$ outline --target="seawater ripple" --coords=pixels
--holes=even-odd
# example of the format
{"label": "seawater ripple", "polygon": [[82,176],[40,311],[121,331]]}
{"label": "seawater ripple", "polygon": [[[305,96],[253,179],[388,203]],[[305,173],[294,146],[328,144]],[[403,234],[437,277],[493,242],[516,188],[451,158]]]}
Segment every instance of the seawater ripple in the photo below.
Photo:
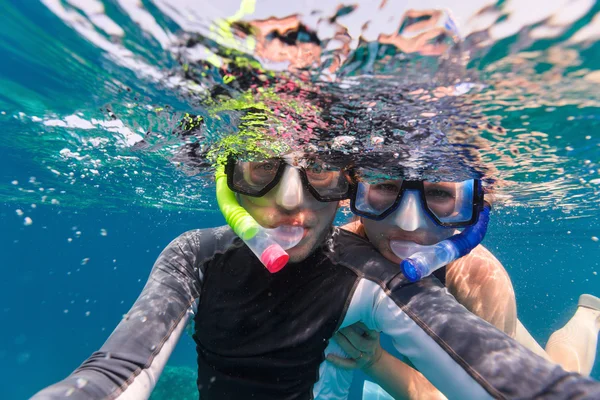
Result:
{"label": "seawater ripple", "polygon": [[211,153],[229,138],[228,146],[244,146],[248,139],[256,139],[260,149],[277,140],[286,149],[345,155],[358,162],[414,179],[458,179],[482,175],[494,191],[498,207],[535,207],[561,210],[566,218],[598,214],[600,141],[596,128],[599,120],[600,68],[597,56],[600,27],[600,8],[594,1],[546,1],[536,14],[510,0],[491,6],[477,0],[438,9],[422,9],[418,2],[356,2],[352,7],[327,2],[286,5],[247,1],[208,5],[201,10],[191,0],[134,2],[121,0],[115,2],[43,0],[34,8],[13,1],[1,0],[0,54],[6,61],[0,67],[0,120],[4,131],[0,138],[2,153],[28,162],[29,170],[6,169],[0,187],[2,202],[42,202],[68,207],[119,207],[124,203],[148,207],[214,210]]}

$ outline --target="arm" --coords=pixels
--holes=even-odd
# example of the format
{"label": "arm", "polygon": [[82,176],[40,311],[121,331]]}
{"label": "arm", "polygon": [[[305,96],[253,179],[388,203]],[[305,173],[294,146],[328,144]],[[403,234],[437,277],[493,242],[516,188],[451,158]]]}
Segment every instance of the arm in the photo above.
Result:
{"label": "arm", "polygon": [[337,262],[355,271],[358,278],[340,328],[346,327],[360,321],[369,329],[379,331],[391,337],[397,350],[437,388],[450,399],[528,398],[545,399],[561,399],[565,398],[600,399],[600,383],[575,373],[570,373],[536,355],[487,322],[472,314],[455,299],[437,279],[429,277],[412,284],[398,271],[398,267],[384,258],[367,241],[355,240],[340,253]]}
{"label": "arm", "polygon": [[[547,399],[576,397],[582,399],[600,398],[600,383],[573,373],[569,373],[537,356],[491,325],[472,314],[462,306],[434,279],[426,279],[414,284],[406,284],[404,277],[399,274],[386,284],[386,290],[375,289],[376,303],[373,327],[393,337],[395,347],[436,387],[449,398],[502,398],[511,397]],[[368,322],[368,315],[362,318]]]}
{"label": "arm", "polygon": [[191,314],[194,312],[200,292],[200,281],[202,273],[197,264],[195,235],[199,231],[193,231],[182,235],[173,241],[159,256],[150,275],[145,287],[133,306],[102,347],[89,358],[67,378],[41,391],[34,396],[32,400],[61,399],[67,397],[74,400],[114,398],[148,398]]}

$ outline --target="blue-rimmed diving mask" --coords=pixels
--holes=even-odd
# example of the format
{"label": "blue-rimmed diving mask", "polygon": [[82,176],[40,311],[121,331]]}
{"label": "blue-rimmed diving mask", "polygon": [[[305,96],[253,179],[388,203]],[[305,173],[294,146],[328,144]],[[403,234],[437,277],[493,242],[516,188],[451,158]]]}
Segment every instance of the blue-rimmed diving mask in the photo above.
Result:
{"label": "blue-rimmed diving mask", "polygon": [[405,207],[413,203],[420,203],[421,210],[431,218],[437,225],[450,228],[462,228],[472,225],[478,220],[479,214],[483,208],[483,192],[480,180],[472,179],[459,182],[437,182],[382,179],[373,178],[367,179],[358,171],[353,178],[353,188],[351,198],[351,209],[356,215],[375,220],[382,220],[397,210],[400,206]]}

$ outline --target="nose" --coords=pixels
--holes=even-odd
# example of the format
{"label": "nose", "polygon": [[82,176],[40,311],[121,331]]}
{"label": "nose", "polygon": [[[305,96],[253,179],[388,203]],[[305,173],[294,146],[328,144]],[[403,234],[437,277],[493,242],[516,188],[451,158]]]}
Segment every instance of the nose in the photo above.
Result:
{"label": "nose", "polygon": [[411,232],[415,231],[420,228],[425,228],[427,224],[427,216],[423,210],[420,197],[419,192],[412,190],[408,190],[404,194],[398,209],[392,214],[393,221],[398,227],[404,231]]}
{"label": "nose", "polygon": [[281,180],[275,189],[276,191],[276,201],[277,205],[287,210],[292,210],[299,207],[303,203],[304,199],[303,187],[300,173],[297,169],[290,166],[286,166]]}

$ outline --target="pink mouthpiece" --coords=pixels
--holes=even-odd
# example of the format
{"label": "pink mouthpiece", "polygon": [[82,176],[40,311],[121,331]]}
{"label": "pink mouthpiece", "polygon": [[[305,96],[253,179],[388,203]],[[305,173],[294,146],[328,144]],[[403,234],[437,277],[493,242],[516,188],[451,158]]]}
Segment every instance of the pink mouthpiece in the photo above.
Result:
{"label": "pink mouthpiece", "polygon": [[261,261],[265,266],[270,273],[275,273],[281,270],[287,263],[289,259],[289,255],[277,244],[273,244],[264,250],[261,256]]}

